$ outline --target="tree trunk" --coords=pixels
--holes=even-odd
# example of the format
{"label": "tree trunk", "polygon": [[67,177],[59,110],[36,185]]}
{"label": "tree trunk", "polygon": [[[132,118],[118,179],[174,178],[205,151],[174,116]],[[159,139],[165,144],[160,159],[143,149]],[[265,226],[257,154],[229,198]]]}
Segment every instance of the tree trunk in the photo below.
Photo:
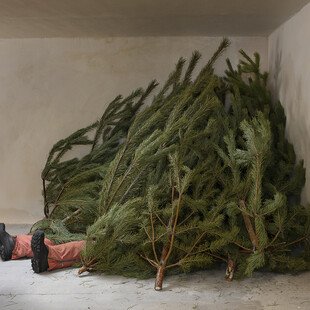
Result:
{"label": "tree trunk", "polygon": [[80,275],[85,272],[88,271],[88,266],[87,268],[84,264],[78,271],[78,275]]}
{"label": "tree trunk", "polygon": [[[159,263],[157,270],[156,278],[155,283],[155,290],[158,291],[162,290],[163,281],[164,279],[164,275],[166,267],[171,251],[174,240],[174,228],[176,224],[176,222],[178,218],[174,215],[170,218],[168,226],[169,234],[168,241],[164,247],[162,251],[161,257]],[[172,190],[172,203],[178,197],[178,193],[175,191],[175,187],[173,185]]]}
{"label": "tree trunk", "polygon": [[162,290],[163,281],[164,279],[165,267],[164,265],[160,265],[157,270],[156,278],[155,283],[155,287],[154,287],[156,291],[158,291]]}
{"label": "tree trunk", "polygon": [[93,259],[88,263],[86,263],[84,262],[83,266],[79,269],[78,274],[80,275],[85,272],[87,271],[91,271],[93,268],[96,262],[96,261],[97,260]]}
{"label": "tree trunk", "polygon": [[[253,248],[254,252],[258,247],[259,245],[258,238],[256,234],[253,226],[249,215],[247,213],[243,212],[242,213],[242,214],[246,228],[248,232]],[[244,199],[240,201],[241,209],[245,210],[246,208]]]}
{"label": "tree trunk", "polygon": [[235,263],[230,257],[227,262],[226,276],[225,277],[227,281],[232,281],[234,276],[235,267]]}

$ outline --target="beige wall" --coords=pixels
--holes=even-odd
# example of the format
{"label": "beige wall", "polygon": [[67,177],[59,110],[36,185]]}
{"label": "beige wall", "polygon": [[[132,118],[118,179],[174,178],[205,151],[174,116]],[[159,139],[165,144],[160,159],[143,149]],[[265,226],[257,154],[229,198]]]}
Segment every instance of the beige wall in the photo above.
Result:
{"label": "beige wall", "polygon": [[[153,77],[163,82],[180,56],[189,57],[194,49],[200,50],[205,61],[217,47],[222,38],[210,37],[150,37],[146,38],[76,39],[0,39],[0,186],[0,222],[30,223],[42,217],[41,179],[40,174],[51,146],[58,140],[66,136],[75,130],[97,119],[106,107],[107,103],[120,93],[125,95],[136,87],[145,86]],[[267,69],[267,39],[259,37],[231,37],[232,44],[217,66],[218,72],[223,72],[225,59],[228,55],[235,65],[238,60],[238,51],[241,47],[250,53],[257,51],[261,54],[264,68]]]}
{"label": "beige wall", "polygon": [[284,107],[287,118],[287,134],[290,141],[293,142],[298,157],[304,159],[306,170],[306,184],[303,193],[303,203],[310,203],[310,3],[297,14],[281,26],[268,37],[268,57],[270,76],[270,83],[275,97],[279,98]]}

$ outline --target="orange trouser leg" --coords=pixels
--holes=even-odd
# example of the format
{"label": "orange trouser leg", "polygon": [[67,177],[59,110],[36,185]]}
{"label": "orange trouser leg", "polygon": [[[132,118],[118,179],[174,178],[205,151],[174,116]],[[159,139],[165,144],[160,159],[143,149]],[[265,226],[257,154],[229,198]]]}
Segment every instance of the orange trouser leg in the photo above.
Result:
{"label": "orange trouser leg", "polygon": [[85,241],[74,241],[72,242],[64,243],[64,244],[48,246],[48,266],[49,266],[48,270],[52,270],[69,267],[80,261],[81,256],[81,252],[84,247],[85,243]]}
{"label": "orange trouser leg", "polygon": [[[15,245],[12,254],[12,260],[20,259],[21,258],[26,257],[30,258],[34,256],[33,255],[31,248],[31,243],[32,235],[17,235],[15,238]],[[45,239],[44,243],[48,246],[54,245],[54,243],[50,240],[46,238]]]}

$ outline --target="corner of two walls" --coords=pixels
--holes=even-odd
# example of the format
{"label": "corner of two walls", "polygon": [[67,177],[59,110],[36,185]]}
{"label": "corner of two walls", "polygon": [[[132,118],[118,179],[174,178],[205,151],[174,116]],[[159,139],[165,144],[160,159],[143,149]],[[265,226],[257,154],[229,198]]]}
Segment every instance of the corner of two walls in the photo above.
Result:
{"label": "corner of two walls", "polygon": [[268,60],[269,82],[274,98],[280,100],[284,108],[287,120],[286,129],[288,139],[294,146],[297,157],[297,159],[303,159],[306,170],[306,183],[302,193],[302,203],[310,203],[310,3],[300,11],[290,19],[283,24],[268,37]]}

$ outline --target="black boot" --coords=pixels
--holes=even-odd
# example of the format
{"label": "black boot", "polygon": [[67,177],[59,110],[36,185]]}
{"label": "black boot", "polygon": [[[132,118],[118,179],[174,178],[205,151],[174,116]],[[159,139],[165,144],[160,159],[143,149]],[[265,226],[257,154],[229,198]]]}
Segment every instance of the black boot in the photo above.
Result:
{"label": "black boot", "polygon": [[15,245],[15,238],[13,237],[5,231],[5,225],[4,223],[0,223],[0,256],[3,261],[6,261],[11,259],[13,250]]}
{"label": "black boot", "polygon": [[33,253],[33,257],[31,260],[32,268],[35,273],[40,273],[46,271],[48,268],[48,250],[45,244],[44,245],[44,240],[45,236],[43,231],[39,230],[37,231],[36,231],[32,237],[31,244],[32,251]]}

